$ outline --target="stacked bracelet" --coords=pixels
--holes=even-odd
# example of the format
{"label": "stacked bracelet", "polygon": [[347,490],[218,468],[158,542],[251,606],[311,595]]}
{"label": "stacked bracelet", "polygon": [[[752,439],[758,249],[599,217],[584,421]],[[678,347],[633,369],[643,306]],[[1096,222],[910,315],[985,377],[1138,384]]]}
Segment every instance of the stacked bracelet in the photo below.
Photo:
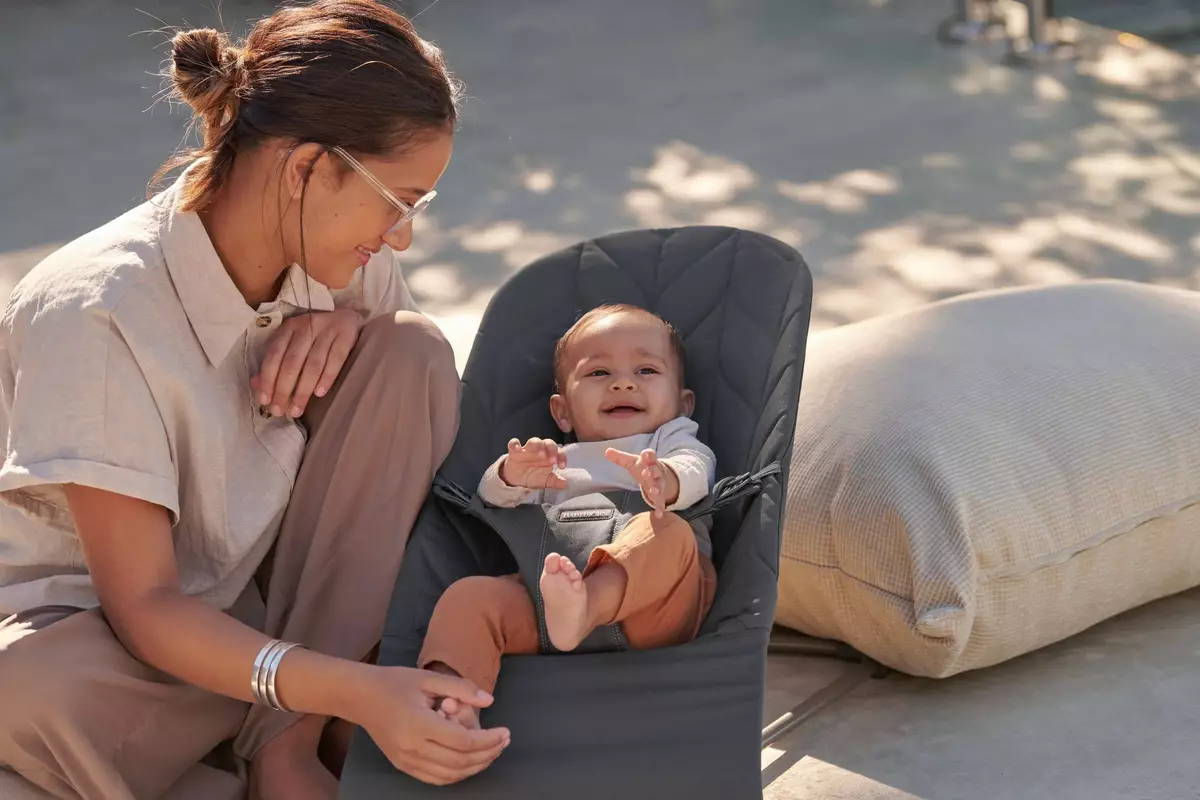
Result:
{"label": "stacked bracelet", "polygon": [[275,680],[278,667],[285,653],[299,644],[286,642],[273,638],[259,652],[255,659],[251,682],[251,694],[255,701],[278,711],[289,711],[280,703],[275,687]]}

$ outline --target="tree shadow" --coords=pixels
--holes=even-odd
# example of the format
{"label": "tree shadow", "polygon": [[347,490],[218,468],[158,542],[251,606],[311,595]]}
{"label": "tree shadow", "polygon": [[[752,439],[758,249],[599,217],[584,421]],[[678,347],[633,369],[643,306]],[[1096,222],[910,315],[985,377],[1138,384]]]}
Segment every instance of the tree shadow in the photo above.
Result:
{"label": "tree shadow", "polygon": [[[1084,54],[1079,61],[1031,71],[1004,65],[999,45],[946,50],[930,34],[948,8],[942,0],[896,3],[885,0],[664,0],[654,3],[515,0],[506,4],[433,4],[417,20],[422,33],[437,41],[469,88],[454,158],[434,209],[417,225],[415,246],[402,256],[419,303],[441,319],[458,319],[464,336],[496,287],[523,264],[575,241],[633,227],[723,223],[763,231],[801,249],[816,276],[813,329],[835,326],[966,292],[1007,286],[1111,277],[1197,288],[1200,117],[1196,60],[1135,38],[1081,25]],[[2,36],[12,58],[30,58],[41,75],[38,86],[4,83],[0,95],[15,124],[0,135],[0,182],[14,186],[0,219],[0,271],[12,282],[56,242],[66,241],[133,205],[153,168],[175,147],[186,117],[157,107],[141,121],[109,112],[98,125],[83,125],[89,111],[120,96],[148,105],[160,56],[150,38],[117,35],[156,26],[121,3],[24,9]],[[30,43],[56,40],[38,33],[91,27],[88,78],[52,46],[40,56]],[[147,10],[167,22],[210,24],[212,12],[178,0],[157,0]],[[238,30],[271,4],[244,0],[224,6],[225,21]],[[414,14],[428,3],[401,4]]]}

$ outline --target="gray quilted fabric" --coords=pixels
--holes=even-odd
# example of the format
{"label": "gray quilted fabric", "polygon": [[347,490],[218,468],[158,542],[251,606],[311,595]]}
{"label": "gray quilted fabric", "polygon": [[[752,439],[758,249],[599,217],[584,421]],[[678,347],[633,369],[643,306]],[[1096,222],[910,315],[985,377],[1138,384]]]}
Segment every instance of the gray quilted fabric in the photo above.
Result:
{"label": "gray quilted fabric", "polygon": [[[459,484],[470,488],[511,437],[540,436],[562,440],[546,409],[552,383],[552,358],[555,341],[584,312],[605,303],[631,303],[654,311],[678,328],[685,341],[687,384],[696,392],[699,436],[718,456],[718,477],[757,470],[786,456],[791,442],[811,305],[811,277],[798,252],[764,235],[721,226],[625,232],[582,243],[531,265],[498,291],[481,323],[464,376],[461,428],[457,444],[441,472]],[[756,565],[746,564],[745,584],[756,589],[740,592],[741,602],[726,606],[718,597],[718,617],[750,611],[757,624],[769,624],[774,591],[765,585],[777,572],[778,543],[767,527],[752,550]],[[744,522],[728,514],[718,519],[712,534],[718,567],[727,555]],[[744,523],[763,530],[762,519]],[[763,503],[775,506],[768,491]],[[770,520],[778,517],[779,509],[772,507]],[[786,472],[777,481],[786,484]]]}

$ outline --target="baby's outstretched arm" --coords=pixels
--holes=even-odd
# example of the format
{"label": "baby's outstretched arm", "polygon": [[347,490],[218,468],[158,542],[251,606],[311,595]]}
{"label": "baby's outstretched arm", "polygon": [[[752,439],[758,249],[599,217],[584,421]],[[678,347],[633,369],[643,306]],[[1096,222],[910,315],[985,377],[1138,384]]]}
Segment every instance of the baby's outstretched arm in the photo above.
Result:
{"label": "baby's outstretched arm", "polygon": [[536,502],[535,490],[566,488],[566,482],[554,469],[566,465],[566,451],[554,441],[547,439],[530,438],[524,446],[515,438],[508,443],[508,452],[489,467],[480,481],[478,492],[482,500],[489,505],[499,507],[514,507],[525,503]]}
{"label": "baby's outstretched arm", "polygon": [[643,495],[654,510],[655,517],[661,518],[666,508],[676,502],[681,487],[676,473],[668,464],[659,460],[654,449],[646,449],[637,455],[609,447],[604,453],[607,459],[627,470],[640,487]]}

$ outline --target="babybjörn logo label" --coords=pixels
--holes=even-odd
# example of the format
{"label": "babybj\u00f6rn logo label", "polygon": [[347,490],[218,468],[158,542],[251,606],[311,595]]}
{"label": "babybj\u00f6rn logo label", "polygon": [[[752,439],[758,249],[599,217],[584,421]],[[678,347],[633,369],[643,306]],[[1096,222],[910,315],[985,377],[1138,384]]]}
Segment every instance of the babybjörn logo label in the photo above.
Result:
{"label": "babybj\u00f6rn logo label", "polygon": [[567,510],[561,511],[558,516],[559,522],[594,521],[610,519],[615,515],[615,509],[610,509],[599,508],[597,509],[589,509]]}

